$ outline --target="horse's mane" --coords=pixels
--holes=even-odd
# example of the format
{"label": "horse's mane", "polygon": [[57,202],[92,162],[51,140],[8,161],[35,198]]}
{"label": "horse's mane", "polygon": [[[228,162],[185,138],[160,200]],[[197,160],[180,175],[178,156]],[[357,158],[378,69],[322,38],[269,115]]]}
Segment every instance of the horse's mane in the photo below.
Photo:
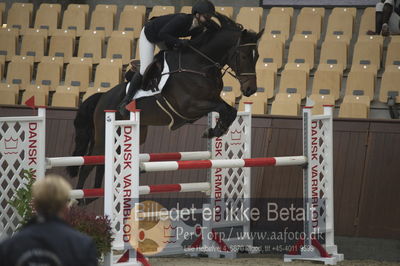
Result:
{"label": "horse's mane", "polygon": [[217,13],[216,11],[215,16],[219,21],[221,25],[221,29],[227,29],[237,31],[241,31],[244,29],[243,25],[240,24],[231,19],[225,15],[218,12]]}
{"label": "horse's mane", "polygon": [[206,44],[208,44],[211,39],[215,37],[215,35],[219,33],[224,30],[235,31],[243,31],[244,27],[241,24],[237,23],[228,17],[220,13],[216,12],[215,17],[218,19],[219,23],[216,22],[212,20],[209,23],[206,30],[192,39],[192,44],[197,47],[200,47]]}

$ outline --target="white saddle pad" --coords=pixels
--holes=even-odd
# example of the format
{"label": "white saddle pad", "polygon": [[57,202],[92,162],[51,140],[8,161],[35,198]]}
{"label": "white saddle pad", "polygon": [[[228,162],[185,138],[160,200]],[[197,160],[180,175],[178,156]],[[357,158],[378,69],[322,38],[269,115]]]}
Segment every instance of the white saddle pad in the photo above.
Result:
{"label": "white saddle pad", "polygon": [[[152,96],[160,93],[165,85],[170,75],[168,74],[163,74],[169,72],[169,67],[168,65],[164,53],[164,67],[163,69],[161,78],[157,88],[153,91],[154,90],[149,90],[145,91],[141,89],[137,91],[137,93],[133,96],[132,100],[140,99],[140,98]],[[129,82],[126,87],[126,91],[127,93],[130,83],[131,82]]]}

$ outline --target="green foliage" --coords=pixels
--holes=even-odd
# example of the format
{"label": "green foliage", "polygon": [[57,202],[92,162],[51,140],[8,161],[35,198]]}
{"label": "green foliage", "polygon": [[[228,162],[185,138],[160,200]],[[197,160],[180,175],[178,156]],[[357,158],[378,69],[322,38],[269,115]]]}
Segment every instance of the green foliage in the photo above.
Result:
{"label": "green foliage", "polygon": [[32,194],[31,190],[32,186],[35,181],[34,174],[32,169],[28,170],[22,170],[21,177],[26,181],[15,193],[12,198],[8,203],[15,208],[17,212],[22,218],[18,226],[19,229],[28,222],[32,218],[34,214],[32,204],[31,205],[32,199]]}

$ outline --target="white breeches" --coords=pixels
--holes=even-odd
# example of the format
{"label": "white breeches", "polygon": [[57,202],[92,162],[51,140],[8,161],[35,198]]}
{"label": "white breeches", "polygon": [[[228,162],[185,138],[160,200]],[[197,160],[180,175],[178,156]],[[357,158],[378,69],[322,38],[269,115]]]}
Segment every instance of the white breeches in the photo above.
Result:
{"label": "white breeches", "polygon": [[144,26],[143,28],[140,35],[139,42],[140,65],[140,74],[143,75],[146,69],[151,63],[153,61],[154,57],[155,44],[151,43],[147,38],[144,32]]}

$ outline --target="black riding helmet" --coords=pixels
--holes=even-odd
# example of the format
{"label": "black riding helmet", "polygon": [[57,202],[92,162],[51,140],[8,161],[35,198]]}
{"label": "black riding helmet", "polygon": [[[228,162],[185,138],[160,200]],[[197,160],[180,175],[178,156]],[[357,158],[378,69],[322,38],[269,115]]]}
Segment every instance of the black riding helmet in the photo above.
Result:
{"label": "black riding helmet", "polygon": [[195,14],[197,13],[202,14],[212,15],[211,16],[215,14],[215,9],[214,4],[207,0],[199,0],[193,5],[192,10],[192,14],[196,15]]}

